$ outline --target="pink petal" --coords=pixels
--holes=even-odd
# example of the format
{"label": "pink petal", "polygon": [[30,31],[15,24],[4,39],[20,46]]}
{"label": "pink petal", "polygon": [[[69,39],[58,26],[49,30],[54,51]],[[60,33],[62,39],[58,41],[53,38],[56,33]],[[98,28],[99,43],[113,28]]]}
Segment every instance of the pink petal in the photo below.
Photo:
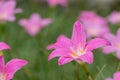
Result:
{"label": "pink petal", "polygon": [[48,18],[47,19],[43,19],[41,22],[41,24],[42,26],[46,26],[51,23],[52,23],[52,19]]}
{"label": "pink petal", "polygon": [[59,4],[59,1],[57,0],[47,0],[48,4],[53,7]]}
{"label": "pink petal", "polygon": [[119,15],[120,17],[120,12],[114,11],[106,18],[110,21],[108,22],[111,22],[113,24],[119,23],[120,22],[120,18]]}
{"label": "pink petal", "polygon": [[15,9],[15,13],[22,13],[23,11],[24,10],[20,8],[16,8],[18,9]]}
{"label": "pink petal", "polygon": [[120,40],[120,27],[117,31],[117,36]]}
{"label": "pink petal", "polygon": [[29,22],[25,19],[21,19],[20,21],[19,19],[19,24],[24,27],[28,26]]}
{"label": "pink petal", "polygon": [[16,1],[12,0],[13,1],[9,1],[5,2],[3,8],[4,6],[4,8],[9,10],[10,8],[10,10],[15,8],[16,6]]}
{"label": "pink petal", "polygon": [[105,19],[102,17],[98,15],[93,11],[82,11],[78,19],[82,21],[81,22],[85,25],[84,27],[86,32],[87,38],[88,38],[97,37],[95,36],[99,37],[103,37],[104,34],[109,32],[109,28]]}
{"label": "pink petal", "polygon": [[103,53],[108,54],[109,53],[117,51],[116,50],[116,48],[112,46],[107,46],[103,48]]}
{"label": "pink petal", "polygon": [[32,23],[39,24],[41,20],[41,18],[39,14],[37,13],[33,13],[30,18],[29,21]]}
{"label": "pink petal", "polygon": [[100,47],[105,46],[111,45],[110,42],[107,41],[107,40],[100,38],[97,38],[93,39],[87,43],[86,47],[88,48],[86,49],[91,51],[95,49]]}
{"label": "pink petal", "polygon": [[10,46],[7,44],[3,42],[0,42],[0,52],[2,50],[6,50],[10,49]]}
{"label": "pink petal", "polygon": [[58,61],[59,66],[60,65],[63,65],[68,63],[72,61],[73,59],[72,58],[60,57]]}
{"label": "pink petal", "polygon": [[9,16],[8,21],[12,21],[11,22],[15,21],[16,17],[15,19],[15,16]]}
{"label": "pink petal", "polygon": [[88,52],[83,55],[78,58],[83,61],[89,63],[87,64],[92,64],[93,62],[93,53],[92,52]]}
{"label": "pink petal", "polygon": [[7,63],[6,68],[7,80],[11,80],[13,77],[16,71],[17,71],[27,64],[28,62],[26,60],[18,59],[13,59]]}
{"label": "pink petal", "polygon": [[57,49],[55,50],[49,55],[48,60],[52,60],[51,59],[56,57],[63,56],[69,53],[69,50],[65,49],[60,48],[62,49]]}
{"label": "pink petal", "polygon": [[116,38],[117,40],[116,36],[110,33],[107,34],[106,35],[105,33],[104,38],[111,42],[116,42]]}
{"label": "pink petal", "polygon": [[60,4],[64,7],[68,6],[67,5],[67,0],[59,0],[59,4]]}
{"label": "pink petal", "polygon": [[108,79],[104,79],[107,80],[114,80],[111,78],[106,78]]}
{"label": "pink petal", "polygon": [[16,5],[16,1],[12,0],[13,1],[9,1],[5,2],[3,6],[2,5],[2,9],[6,12],[8,12],[6,13],[10,15],[14,13],[14,9]]}
{"label": "pink petal", "polygon": [[[35,21],[31,22],[25,19],[21,19],[19,22],[20,25],[23,26],[28,33],[29,34],[32,36],[35,36],[41,29],[41,27],[38,22],[37,24],[35,23],[33,22]],[[32,21],[32,20],[31,19],[31,21]]]}
{"label": "pink petal", "polygon": [[3,4],[3,1],[0,1],[0,8]]}
{"label": "pink petal", "polygon": [[3,54],[0,53],[0,72],[3,72],[4,70],[5,65],[4,61],[4,57]]}
{"label": "pink petal", "polygon": [[67,36],[61,35],[57,38],[57,42],[48,46],[47,49],[51,49],[64,48],[71,48],[69,47],[73,45],[72,44],[71,40],[66,37]]}
{"label": "pink petal", "polygon": [[120,72],[116,72],[114,75],[114,80],[120,80]]}
{"label": "pink petal", "polygon": [[86,42],[86,38],[84,30],[82,24],[81,25],[80,21],[76,21],[74,25],[72,36],[72,40],[75,45],[76,45],[80,44],[83,48],[84,47]]}
{"label": "pink petal", "polygon": [[120,49],[118,52],[117,50],[117,56],[119,60],[120,58]]}

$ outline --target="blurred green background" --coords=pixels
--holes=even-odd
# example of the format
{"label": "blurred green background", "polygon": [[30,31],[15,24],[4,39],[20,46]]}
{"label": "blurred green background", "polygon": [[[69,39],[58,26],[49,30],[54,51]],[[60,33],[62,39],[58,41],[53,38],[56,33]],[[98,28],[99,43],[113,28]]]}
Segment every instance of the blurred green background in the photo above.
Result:
{"label": "blurred green background", "polygon": [[[23,8],[24,12],[20,14],[16,14],[16,19],[18,19],[14,22],[8,22],[5,24],[0,24],[0,41],[2,41],[6,42],[10,45],[12,49],[4,52],[5,54],[5,58],[6,62],[11,59],[14,58],[20,58],[25,59],[29,61],[29,64],[22,69],[16,73],[13,80],[87,80],[87,75],[86,77],[85,73],[79,64],[73,61],[73,62],[66,64],[62,66],[58,66],[57,62],[57,58],[53,59],[52,60],[48,62],[48,55],[49,55],[51,51],[45,50],[47,45],[55,42],[57,37],[61,34],[65,34],[70,38],[73,26],[73,25],[79,15],[81,11],[87,10],[91,10],[97,12],[97,14],[101,15],[101,16],[105,17],[115,10],[119,11],[120,9],[120,1],[118,0],[67,0],[70,2],[69,3],[68,7],[64,8],[60,6],[58,6],[54,8],[50,8],[46,1],[42,0],[17,0],[17,7],[22,8]],[[94,51],[94,60],[93,64],[87,66],[94,80],[103,80],[108,77],[112,77],[113,73],[118,70],[120,70],[120,63],[118,59],[114,56],[110,54],[110,55],[103,55],[101,49],[97,49],[99,50]],[[33,13],[39,13],[43,18],[47,18],[48,17],[53,19],[53,23],[49,25],[44,28],[34,37],[29,36],[27,33],[18,23],[19,19],[24,18],[29,18],[29,16]],[[109,24],[110,28],[111,28],[111,32],[116,33],[116,32],[119,27],[119,25],[113,25]]]}

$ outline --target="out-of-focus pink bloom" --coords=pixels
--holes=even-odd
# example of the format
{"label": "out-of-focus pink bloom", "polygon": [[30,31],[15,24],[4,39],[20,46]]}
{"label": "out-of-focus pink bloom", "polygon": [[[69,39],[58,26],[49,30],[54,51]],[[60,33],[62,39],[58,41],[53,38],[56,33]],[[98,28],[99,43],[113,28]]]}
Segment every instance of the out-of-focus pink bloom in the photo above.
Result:
{"label": "out-of-focus pink bloom", "polygon": [[120,12],[115,11],[111,13],[107,18],[109,21],[110,22],[113,24],[115,24],[120,23]]}
{"label": "out-of-focus pink bloom", "polygon": [[90,11],[85,11],[81,12],[81,15],[79,17],[79,19],[83,24],[85,28],[85,32],[86,32],[88,38],[95,37],[102,37],[104,34],[109,32],[109,28],[105,19],[95,13],[96,12]]}
{"label": "out-of-focus pink bloom", "polygon": [[116,72],[116,74],[115,72],[113,78],[108,78],[104,80],[120,80],[120,72]]}
{"label": "out-of-focus pink bloom", "polygon": [[25,65],[27,64],[27,61],[26,60],[18,59],[13,59],[10,61],[5,65],[4,60],[4,56],[2,55],[0,55],[0,80],[11,80],[14,76],[15,72],[20,69]]}
{"label": "out-of-focus pink bloom", "polygon": [[60,6],[66,7],[67,5],[67,0],[47,0],[48,4],[53,7],[57,5],[62,5]]}
{"label": "out-of-focus pink bloom", "polygon": [[90,41],[86,43],[86,36],[84,31],[84,27],[82,25],[79,21],[76,21],[74,25],[73,31],[71,39],[67,38],[66,36],[62,35],[59,37],[58,38],[56,43],[52,44],[47,47],[49,49],[56,49],[49,55],[48,60],[50,60],[55,57],[60,57],[58,61],[59,65],[62,65],[72,61],[73,60],[87,62],[89,64],[91,64],[93,61],[93,55],[92,50],[93,50],[102,46],[106,45],[110,45],[111,44],[107,41],[101,38],[97,38],[93,39]]}
{"label": "out-of-focus pink bloom", "polygon": [[40,14],[35,13],[31,15],[30,19],[21,19],[19,22],[20,25],[24,27],[27,32],[32,36],[35,36],[42,28],[46,26],[52,22],[52,19],[48,18],[43,19],[38,15]]}
{"label": "out-of-focus pink bloom", "polygon": [[103,53],[108,54],[112,52],[116,52],[117,54],[117,56],[120,60],[120,29],[118,29],[117,34],[116,36],[111,33],[105,35],[104,37],[109,41],[110,41],[111,45],[112,46],[108,46],[103,49]]}
{"label": "out-of-focus pink bloom", "polygon": [[6,50],[10,49],[9,45],[3,42],[0,42],[0,51],[5,50]]}
{"label": "out-of-focus pink bloom", "polygon": [[15,20],[15,14],[17,13],[21,13],[22,11],[22,9],[21,8],[17,8],[16,10],[15,6],[16,8],[16,1],[14,0],[10,0],[8,1],[0,1],[0,22],[2,22],[11,21],[11,22]]}

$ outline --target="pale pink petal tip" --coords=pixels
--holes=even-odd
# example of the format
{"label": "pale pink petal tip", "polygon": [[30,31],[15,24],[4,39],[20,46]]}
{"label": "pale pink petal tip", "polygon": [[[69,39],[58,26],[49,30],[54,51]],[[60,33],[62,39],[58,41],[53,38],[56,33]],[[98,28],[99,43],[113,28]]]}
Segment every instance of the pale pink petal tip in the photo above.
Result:
{"label": "pale pink petal tip", "polygon": [[52,23],[53,22],[52,19],[48,18],[47,19],[43,19],[42,23],[41,21],[42,26],[46,26]]}
{"label": "pale pink petal tip", "polygon": [[0,42],[0,52],[2,50],[6,50],[10,49],[10,46],[7,44],[3,42]]}
{"label": "pale pink petal tip", "polygon": [[58,65],[60,66],[68,63],[72,61],[74,59],[70,58],[60,57],[58,61]]}
{"label": "pale pink petal tip", "polygon": [[22,13],[23,11],[23,9],[19,8],[18,7],[15,11],[15,13]]}
{"label": "pale pink petal tip", "polygon": [[114,80],[111,78],[106,78],[108,79],[104,79],[107,80]]}
{"label": "pale pink petal tip", "polygon": [[100,38],[96,38],[94,39],[93,39],[87,43],[88,50],[92,50],[91,51],[100,47],[106,46],[110,46],[112,44],[110,42],[104,39]]}
{"label": "pale pink petal tip", "polygon": [[47,46],[47,50],[50,50],[54,48],[54,44],[51,44]]}

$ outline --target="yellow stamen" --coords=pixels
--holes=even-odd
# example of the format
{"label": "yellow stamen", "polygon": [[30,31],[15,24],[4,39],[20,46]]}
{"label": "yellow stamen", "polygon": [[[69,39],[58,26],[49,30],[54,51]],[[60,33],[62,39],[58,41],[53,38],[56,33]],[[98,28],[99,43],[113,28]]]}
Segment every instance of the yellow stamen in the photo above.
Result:
{"label": "yellow stamen", "polygon": [[0,17],[1,21],[2,19],[6,19],[7,18],[7,14],[4,14],[0,15]]}
{"label": "yellow stamen", "polygon": [[71,49],[70,47],[72,57],[77,57],[78,56],[72,47]]}
{"label": "yellow stamen", "polygon": [[0,52],[0,56],[3,56],[3,52],[1,50]]}
{"label": "yellow stamen", "polygon": [[81,48],[78,46],[77,50],[75,50],[72,48],[70,48],[71,52],[71,56],[74,57],[80,56],[80,55],[84,54],[85,50],[82,48]]}

